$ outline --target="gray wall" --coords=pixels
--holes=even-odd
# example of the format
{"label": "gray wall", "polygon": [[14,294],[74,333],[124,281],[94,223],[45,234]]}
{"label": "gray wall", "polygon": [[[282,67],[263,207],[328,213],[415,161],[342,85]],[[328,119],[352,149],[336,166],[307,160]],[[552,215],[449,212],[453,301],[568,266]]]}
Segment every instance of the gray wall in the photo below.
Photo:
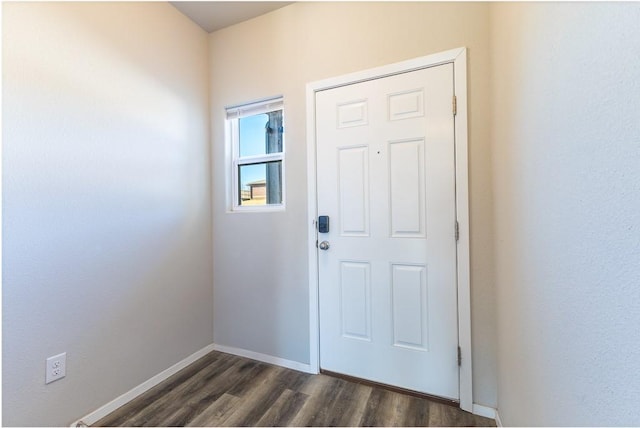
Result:
{"label": "gray wall", "polygon": [[[3,3],[3,348],[3,425],[66,425],[101,406],[212,342],[211,216],[208,147],[208,35],[167,3]],[[67,351],[67,377],[45,386],[45,357]]]}
{"label": "gray wall", "polygon": [[[493,288],[491,159],[489,148],[489,5],[481,3],[311,3],[301,2],[210,35],[213,198],[214,260],[214,342],[220,345],[231,346],[303,363],[309,363],[307,228],[306,114],[305,85],[309,82],[463,46],[469,47],[470,157],[471,260],[474,386],[475,402],[490,406],[496,406],[496,358],[494,293]],[[224,106],[284,94],[285,103],[287,208],[285,212],[267,213],[227,213],[225,199]],[[249,261],[254,264],[252,269],[242,269]]]}
{"label": "gray wall", "polygon": [[499,410],[504,426],[610,425],[640,425],[640,267],[640,5],[636,3],[600,3],[542,4],[492,4],[492,37],[494,104],[492,123],[494,179],[499,355]]}

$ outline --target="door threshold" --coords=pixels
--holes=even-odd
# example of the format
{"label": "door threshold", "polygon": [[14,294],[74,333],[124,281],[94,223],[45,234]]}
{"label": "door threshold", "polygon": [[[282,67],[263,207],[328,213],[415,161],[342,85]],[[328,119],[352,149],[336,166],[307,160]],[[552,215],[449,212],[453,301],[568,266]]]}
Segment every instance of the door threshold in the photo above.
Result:
{"label": "door threshold", "polygon": [[322,369],[321,368],[319,373],[332,377],[368,386],[384,389],[390,391],[412,396],[446,405],[453,407],[460,408],[460,404],[458,400],[449,399],[421,392],[381,383],[347,375]]}

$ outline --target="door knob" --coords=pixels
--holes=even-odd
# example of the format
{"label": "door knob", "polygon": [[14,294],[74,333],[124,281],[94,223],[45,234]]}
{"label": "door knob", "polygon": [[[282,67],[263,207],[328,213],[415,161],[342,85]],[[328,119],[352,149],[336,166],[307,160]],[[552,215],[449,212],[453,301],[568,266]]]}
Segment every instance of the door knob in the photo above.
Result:
{"label": "door knob", "polygon": [[322,250],[327,250],[331,247],[330,246],[328,241],[323,241],[319,244],[319,248]]}

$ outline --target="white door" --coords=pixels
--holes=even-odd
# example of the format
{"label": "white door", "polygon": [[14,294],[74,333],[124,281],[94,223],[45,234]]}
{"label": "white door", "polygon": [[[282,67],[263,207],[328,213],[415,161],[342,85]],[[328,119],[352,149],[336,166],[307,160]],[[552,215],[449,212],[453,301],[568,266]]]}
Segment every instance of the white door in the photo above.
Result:
{"label": "white door", "polygon": [[317,92],[316,101],[318,214],[329,216],[329,233],[318,233],[318,241],[328,243],[329,249],[318,251],[320,319],[320,365],[322,369],[456,400],[459,399],[457,352],[458,346],[456,276],[454,118],[452,106],[453,92],[453,64],[434,67]]}

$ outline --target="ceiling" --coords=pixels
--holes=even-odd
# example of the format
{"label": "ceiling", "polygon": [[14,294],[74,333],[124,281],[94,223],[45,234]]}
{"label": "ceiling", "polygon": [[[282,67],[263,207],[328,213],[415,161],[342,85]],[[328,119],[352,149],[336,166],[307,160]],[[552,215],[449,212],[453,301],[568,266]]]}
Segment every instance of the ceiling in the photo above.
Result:
{"label": "ceiling", "polygon": [[170,3],[202,28],[209,33],[253,18],[290,4],[293,2],[253,1],[171,1]]}

